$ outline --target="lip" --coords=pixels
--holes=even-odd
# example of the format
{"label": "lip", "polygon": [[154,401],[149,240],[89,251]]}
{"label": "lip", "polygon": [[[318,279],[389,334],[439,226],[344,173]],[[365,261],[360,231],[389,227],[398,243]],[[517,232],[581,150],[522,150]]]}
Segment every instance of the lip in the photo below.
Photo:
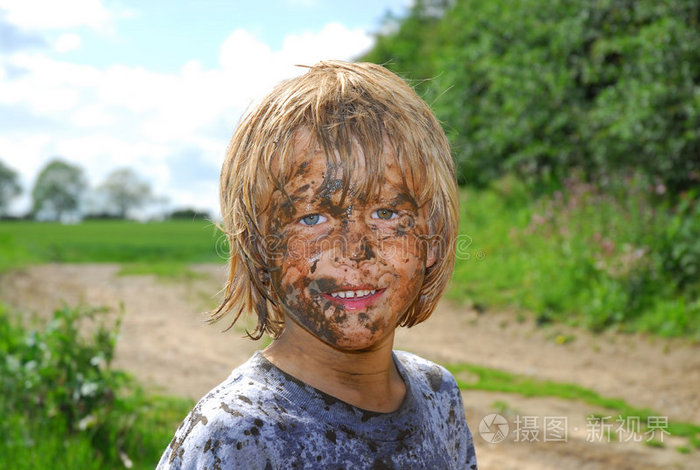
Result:
{"label": "lip", "polygon": [[[357,297],[350,299],[337,298],[327,293],[320,294],[326,299],[336,304],[343,306],[345,310],[362,310],[373,304],[383,293],[386,289],[376,289],[375,293],[373,294],[362,297]],[[368,287],[353,287],[351,288],[344,288],[338,289],[338,291],[353,290],[375,290]]]}

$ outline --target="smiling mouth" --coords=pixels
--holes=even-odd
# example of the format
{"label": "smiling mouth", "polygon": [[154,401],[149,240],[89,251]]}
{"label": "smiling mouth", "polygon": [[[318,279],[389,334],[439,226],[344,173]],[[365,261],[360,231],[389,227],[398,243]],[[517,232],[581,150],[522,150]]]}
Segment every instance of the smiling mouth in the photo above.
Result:
{"label": "smiling mouth", "polygon": [[335,298],[350,299],[350,300],[368,296],[373,295],[378,291],[376,290],[347,290],[345,291],[339,291],[330,293],[331,296]]}
{"label": "smiling mouth", "polygon": [[341,290],[322,294],[325,298],[337,304],[341,305],[348,310],[357,310],[365,308],[369,306],[383,293],[385,289],[358,289],[354,290]]}

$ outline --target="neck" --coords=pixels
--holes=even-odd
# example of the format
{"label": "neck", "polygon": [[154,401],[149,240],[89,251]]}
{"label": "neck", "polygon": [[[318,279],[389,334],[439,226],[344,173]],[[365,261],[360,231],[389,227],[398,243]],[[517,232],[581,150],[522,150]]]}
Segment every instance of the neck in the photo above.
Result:
{"label": "neck", "polygon": [[377,412],[391,412],[399,408],[405,395],[405,386],[393,361],[392,351],[394,332],[368,349],[359,351],[349,351],[338,349],[325,343],[289,320],[284,331],[263,353],[266,358],[278,368],[313,387],[359,408]]}

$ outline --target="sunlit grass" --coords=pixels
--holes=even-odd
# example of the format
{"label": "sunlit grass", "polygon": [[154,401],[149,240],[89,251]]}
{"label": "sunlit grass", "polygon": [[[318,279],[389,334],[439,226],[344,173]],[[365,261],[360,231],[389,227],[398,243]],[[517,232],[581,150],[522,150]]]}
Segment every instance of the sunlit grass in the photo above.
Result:
{"label": "sunlit grass", "polygon": [[136,262],[123,264],[118,274],[119,276],[138,275],[156,275],[159,279],[177,281],[205,278],[204,275],[191,269],[188,263],[176,262]]}
{"label": "sunlit grass", "polygon": [[[461,390],[477,390],[491,392],[498,392],[521,395],[527,397],[553,397],[569,400],[577,400],[592,406],[608,409],[611,415],[625,420],[629,417],[639,418],[641,423],[646,423],[649,416],[663,416],[662,414],[645,408],[638,408],[631,405],[621,398],[609,397],[604,396],[593,390],[575,384],[558,382],[538,379],[533,377],[510,373],[487,367],[464,363],[458,364],[448,364],[444,366],[454,375]],[[664,429],[674,436],[687,438],[690,445],[700,449],[700,424],[669,420],[668,426]]]}
{"label": "sunlit grass", "polygon": [[[35,263],[58,262],[86,263],[91,262],[138,263],[143,272],[145,264],[153,264],[152,272],[156,271],[156,264],[180,263],[223,262],[226,255],[226,243],[224,238],[211,222],[196,220],[142,223],[127,221],[89,221],[73,225],[53,223],[18,222],[0,222],[0,271]],[[165,274],[168,269],[159,269],[161,274]],[[138,269],[133,266],[125,269],[130,270]]]}
{"label": "sunlit grass", "polygon": [[535,198],[525,186],[512,178],[506,178],[487,190],[462,190],[460,234],[471,242],[469,246],[458,245],[457,260],[448,296],[481,310],[506,308],[531,312],[539,323],[559,321],[585,326],[595,331],[612,328],[624,331],[644,331],[671,336],[684,335],[700,339],[700,277],[692,274],[700,271],[700,207],[695,195],[691,193],[677,206],[671,208],[661,204],[655,204],[634,180],[630,180],[630,189],[619,194],[604,192],[590,185],[575,181],[558,191]]}

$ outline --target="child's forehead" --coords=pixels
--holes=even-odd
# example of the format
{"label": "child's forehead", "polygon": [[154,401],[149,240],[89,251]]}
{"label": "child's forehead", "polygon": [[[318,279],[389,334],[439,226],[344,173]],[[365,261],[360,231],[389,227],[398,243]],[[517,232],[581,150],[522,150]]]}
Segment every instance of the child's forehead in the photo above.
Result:
{"label": "child's forehead", "polygon": [[297,146],[294,153],[288,161],[284,185],[285,193],[299,197],[344,199],[369,201],[379,199],[399,199],[403,201],[413,200],[411,191],[400,168],[392,146],[386,144],[381,155],[381,176],[371,169],[366,159],[378,157],[366,155],[364,150],[359,144],[353,147],[348,159],[332,159],[317,145],[312,144],[305,146]]}

